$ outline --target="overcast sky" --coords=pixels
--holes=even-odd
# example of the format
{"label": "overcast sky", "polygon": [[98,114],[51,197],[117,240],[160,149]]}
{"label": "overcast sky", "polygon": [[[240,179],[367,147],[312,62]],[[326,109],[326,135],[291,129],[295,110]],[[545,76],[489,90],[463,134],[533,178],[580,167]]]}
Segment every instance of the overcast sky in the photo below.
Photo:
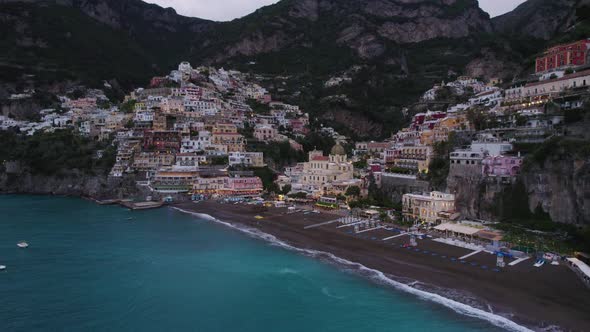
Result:
{"label": "overcast sky", "polygon": [[[183,15],[219,21],[225,21],[244,16],[263,6],[278,2],[275,0],[143,0],[145,1],[158,4],[164,7],[171,7],[175,8],[177,12]],[[525,2],[525,0],[479,0],[480,6],[492,16],[496,16],[512,10],[521,3]]]}

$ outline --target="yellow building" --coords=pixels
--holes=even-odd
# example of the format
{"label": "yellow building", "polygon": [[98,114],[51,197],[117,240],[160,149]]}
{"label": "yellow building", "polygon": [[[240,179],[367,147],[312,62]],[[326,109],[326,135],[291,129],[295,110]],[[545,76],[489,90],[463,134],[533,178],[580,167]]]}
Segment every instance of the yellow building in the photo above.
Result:
{"label": "yellow building", "polygon": [[212,138],[212,145],[222,145],[227,146],[227,152],[241,152],[245,151],[245,143],[244,138],[238,131],[237,127],[233,124],[217,124],[213,127]]}
{"label": "yellow building", "polygon": [[456,131],[465,130],[471,128],[465,115],[457,115],[455,116],[450,116],[440,120],[435,124],[433,129],[429,130],[425,130],[421,132],[420,137],[420,143],[424,145],[428,145],[430,146],[438,142],[447,141],[449,136],[451,132]]}
{"label": "yellow building", "polygon": [[359,180],[355,180],[353,174],[354,167],[351,162],[348,162],[345,150],[341,145],[335,145],[329,156],[324,156],[322,151],[311,151],[309,154],[309,161],[303,164],[303,170],[299,178],[299,182],[292,185],[294,190],[300,190],[313,193],[314,195],[319,196],[326,194],[337,194],[345,190],[352,185],[358,185]]}
{"label": "yellow building", "polygon": [[421,146],[414,145],[410,146],[405,146],[400,149],[394,160],[395,167],[403,168],[417,172],[428,172],[429,165],[431,160],[432,152],[432,147],[427,145]]}
{"label": "yellow building", "polygon": [[438,192],[432,192],[428,195],[416,194],[404,194],[402,200],[404,217],[406,220],[426,222],[430,224],[439,224],[448,221],[457,217],[455,210],[455,195]]}

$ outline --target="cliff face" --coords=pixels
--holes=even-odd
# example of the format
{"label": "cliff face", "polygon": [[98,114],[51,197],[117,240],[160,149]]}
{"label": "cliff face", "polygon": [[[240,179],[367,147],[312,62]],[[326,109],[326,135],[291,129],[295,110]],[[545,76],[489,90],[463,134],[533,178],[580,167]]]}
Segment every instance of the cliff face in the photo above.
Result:
{"label": "cliff face", "polygon": [[488,15],[479,8],[477,1],[469,0],[365,0],[361,1],[343,0],[310,0],[300,1],[284,0],[275,5],[263,8],[253,14],[236,21],[228,23],[226,28],[240,32],[238,41],[224,46],[221,53],[218,49],[215,59],[219,60],[238,55],[248,56],[300,47],[307,48],[319,46],[320,42],[340,45],[349,48],[360,58],[369,59],[381,56],[386,52],[391,43],[398,44],[418,43],[439,38],[463,38],[475,33],[492,32],[492,26]]}
{"label": "cliff face", "polygon": [[73,171],[61,176],[54,175],[50,176],[38,175],[34,175],[29,173],[17,174],[8,174],[4,172],[0,172],[0,193],[26,194],[61,195],[90,197],[98,199],[112,199],[127,198],[131,197],[137,193],[133,179],[114,179],[103,176],[93,176]]}
{"label": "cliff face", "polygon": [[[450,192],[455,194],[457,210],[465,217],[470,218],[499,221],[504,217],[522,213],[522,209],[527,209],[531,214],[540,207],[554,222],[578,225],[590,225],[590,160],[577,157],[567,153],[550,156],[541,163],[528,159],[528,166],[516,180],[507,183],[491,180],[486,180],[479,176],[471,176],[464,170],[451,171],[448,178],[448,188]],[[526,207],[516,206],[514,202],[506,202],[518,198]],[[523,185],[522,192],[516,187]],[[510,210],[518,208],[519,212]]]}
{"label": "cliff face", "polygon": [[513,35],[527,36],[547,40],[551,39],[560,33],[567,31],[576,21],[576,8],[590,4],[589,0],[528,0],[513,11],[493,19],[493,24],[495,29],[500,32]]}
{"label": "cliff face", "polygon": [[590,224],[590,159],[585,160],[569,157],[559,159],[550,158],[541,164],[534,164],[526,172],[521,175],[529,196],[529,207],[531,211],[540,205],[546,213],[548,213],[553,221],[570,224],[586,225]]}

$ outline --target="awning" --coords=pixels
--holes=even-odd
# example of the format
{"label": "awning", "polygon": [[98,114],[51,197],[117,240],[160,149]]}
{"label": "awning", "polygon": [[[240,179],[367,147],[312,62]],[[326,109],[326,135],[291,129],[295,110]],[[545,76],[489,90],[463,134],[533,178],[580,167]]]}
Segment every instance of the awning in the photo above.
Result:
{"label": "awning", "polygon": [[480,231],[480,229],[475,228],[458,224],[445,223],[437,226],[436,225],[435,229],[441,231],[448,231],[461,234],[468,235],[473,235]]}
{"label": "awning", "polygon": [[587,264],[580,260],[576,258],[567,258],[567,260],[577,267],[585,275],[589,278],[590,278],[590,268]]}

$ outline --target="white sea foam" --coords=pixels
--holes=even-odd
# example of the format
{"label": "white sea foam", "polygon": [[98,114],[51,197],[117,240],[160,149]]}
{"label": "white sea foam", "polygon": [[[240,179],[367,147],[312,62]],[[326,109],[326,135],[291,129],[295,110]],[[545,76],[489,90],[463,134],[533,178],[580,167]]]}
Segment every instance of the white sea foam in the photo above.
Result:
{"label": "white sea foam", "polygon": [[361,264],[340,258],[328,252],[306,249],[297,248],[281,240],[270,234],[265,233],[257,229],[241,225],[234,224],[217,219],[209,215],[189,211],[174,207],[178,211],[221,224],[249,235],[269,242],[274,245],[293,251],[299,252],[312,257],[325,257],[341,265],[354,268],[358,271],[381,283],[394,287],[394,288],[414,295],[422,299],[437,303],[451,309],[460,314],[470,317],[481,319],[501,328],[512,331],[533,331],[502,316],[476,308],[470,306],[442,296],[437,294],[431,293],[415,288],[410,285],[398,282],[386,276],[383,272],[369,268]]}
{"label": "white sea foam", "polygon": [[279,271],[279,274],[284,274],[282,275],[289,274],[299,274],[299,272],[293,269],[288,268],[284,268]]}
{"label": "white sea foam", "polygon": [[345,298],[343,297],[337,296],[332,294],[329,290],[328,287],[322,287],[322,293],[328,297],[333,298],[338,300],[342,300]]}

